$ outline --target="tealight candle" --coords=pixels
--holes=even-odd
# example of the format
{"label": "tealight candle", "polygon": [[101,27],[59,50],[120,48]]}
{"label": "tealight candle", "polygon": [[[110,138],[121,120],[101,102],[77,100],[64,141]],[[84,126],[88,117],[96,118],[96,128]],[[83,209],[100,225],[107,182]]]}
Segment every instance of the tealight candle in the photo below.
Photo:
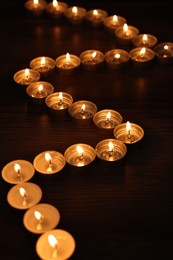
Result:
{"label": "tealight candle", "polygon": [[159,63],[162,64],[168,64],[173,63],[173,43],[171,42],[163,42],[158,44],[153,48],[155,49],[153,49],[156,55],[156,57]]}
{"label": "tealight candle", "polygon": [[79,57],[75,55],[67,53],[68,54],[62,55],[56,58],[55,63],[55,65],[59,73],[66,75],[70,75],[76,72],[79,68],[81,62]]}
{"label": "tealight candle", "polygon": [[126,123],[120,124],[118,126],[117,125],[113,131],[114,137],[119,140],[124,142],[126,144],[133,144],[139,142],[144,136],[144,131],[139,125],[132,123],[131,124],[128,120]]}
{"label": "tealight candle", "polygon": [[70,115],[74,117],[75,119],[86,120],[91,119],[97,111],[97,106],[92,102],[85,100],[79,100],[81,101],[77,101],[70,106],[68,110],[69,110]]}
{"label": "tealight candle", "polygon": [[60,220],[60,214],[58,210],[53,206],[49,204],[44,203],[40,203],[32,207],[25,212],[23,219],[24,227],[25,225],[26,229],[33,233],[40,234],[52,229],[56,227],[58,224]]}
{"label": "tealight candle", "polygon": [[34,15],[37,16],[39,16],[44,12],[47,5],[47,2],[43,0],[29,0],[25,2],[25,8]]}
{"label": "tealight candle", "polygon": [[99,111],[94,115],[93,120],[96,126],[103,129],[112,129],[116,127],[117,125],[121,123],[123,119],[121,115],[117,111],[110,109],[104,109]]}
{"label": "tealight candle", "polygon": [[36,251],[40,259],[46,260],[51,259],[55,259],[62,260],[69,259],[75,251],[76,245],[75,241],[72,235],[68,232],[64,230],[60,229],[53,229],[51,230],[46,232],[41,235],[38,239],[36,245]]}
{"label": "tealight candle", "polygon": [[72,6],[74,7],[70,7],[65,10],[64,14],[68,21],[69,21],[73,24],[80,24],[85,20],[86,10],[85,8],[77,6]]}
{"label": "tealight candle", "polygon": [[126,22],[123,26],[119,26],[115,31],[115,35],[118,41],[123,44],[131,44],[133,38],[137,36],[139,33],[139,32],[138,28],[135,27],[131,25],[127,25],[127,24]]}
{"label": "tealight candle", "polygon": [[99,158],[105,161],[113,162],[114,161],[118,161],[124,157],[126,155],[127,151],[126,145],[121,141],[114,139],[105,139],[98,143],[95,148],[96,153]]}
{"label": "tealight candle", "polygon": [[65,92],[54,92],[54,93],[50,95],[46,98],[45,102],[48,108],[50,108],[52,112],[63,110],[67,110],[72,103],[73,103],[73,99],[71,95]]}
{"label": "tealight candle", "polygon": [[114,16],[109,16],[104,19],[103,24],[104,26],[109,32],[114,33],[115,29],[117,29],[117,27],[124,25],[125,22],[126,24],[126,19],[124,17],[116,15],[112,15]]}
{"label": "tealight candle", "polygon": [[107,51],[105,54],[105,62],[107,67],[111,69],[119,69],[127,65],[128,65],[129,61],[129,53],[126,51],[122,49],[114,49]]}
{"label": "tealight candle", "polygon": [[85,166],[91,163],[95,159],[96,155],[96,153],[93,147],[89,145],[81,143],[80,144],[76,144],[72,145],[65,150],[64,156],[67,162],[72,165],[74,166],[81,167]]}
{"label": "tealight candle", "polygon": [[45,102],[45,98],[52,93],[53,93],[54,89],[53,85],[48,82],[43,81],[40,81],[32,83],[26,88],[26,92],[30,98],[30,100],[34,102],[35,103],[39,104],[43,104]]}
{"label": "tealight candle", "polygon": [[30,65],[31,69],[33,69],[39,72],[42,77],[46,77],[50,76],[53,72],[55,68],[55,62],[52,58],[43,56],[39,57],[38,57],[32,60],[31,59]]}
{"label": "tealight candle", "polygon": [[91,71],[94,71],[98,69],[103,65],[104,59],[104,55],[101,51],[95,50],[87,50],[83,52],[82,52],[79,57],[84,68]]}
{"label": "tealight candle", "polygon": [[101,26],[102,25],[104,20],[108,15],[108,14],[105,10],[99,9],[94,9],[90,10],[87,12],[85,17],[87,22],[91,25],[96,28]]}
{"label": "tealight candle", "polygon": [[32,69],[25,68],[27,69],[23,69],[15,73],[13,77],[14,81],[18,84],[27,86],[28,85],[34,82],[37,82],[40,78],[40,74],[39,72]]}
{"label": "tealight candle", "polygon": [[60,153],[56,151],[46,151],[41,153],[36,156],[33,162],[33,164],[36,170],[37,171],[43,174],[53,174],[58,172],[62,170],[64,167],[66,163],[64,156]]}
{"label": "tealight candle", "polygon": [[152,48],[155,44],[156,46],[157,41],[158,41],[156,37],[154,35],[148,34],[139,34],[134,38],[133,37],[132,42],[135,47],[145,47]]}
{"label": "tealight candle", "polygon": [[135,66],[140,67],[148,66],[153,60],[155,56],[155,52],[149,48],[145,47],[139,47],[132,49],[129,53],[129,55],[132,61]]}
{"label": "tealight candle", "polygon": [[35,170],[33,166],[33,164],[28,161],[24,160],[15,160],[8,163],[3,167],[2,172],[2,178],[7,182],[12,184],[16,184],[28,181],[29,180],[32,178],[35,172]]}
{"label": "tealight candle", "polygon": [[65,11],[68,7],[67,3],[55,0],[54,0],[48,4],[47,5],[46,10],[47,12],[52,18],[57,19],[63,18],[61,17],[63,16]]}
{"label": "tealight candle", "polygon": [[18,209],[24,210],[29,208],[35,205],[40,201],[42,196],[42,192],[41,188],[37,185],[33,183],[29,182],[23,182],[25,183],[20,183],[13,186],[9,191],[7,195],[7,200],[10,205],[15,208]]}

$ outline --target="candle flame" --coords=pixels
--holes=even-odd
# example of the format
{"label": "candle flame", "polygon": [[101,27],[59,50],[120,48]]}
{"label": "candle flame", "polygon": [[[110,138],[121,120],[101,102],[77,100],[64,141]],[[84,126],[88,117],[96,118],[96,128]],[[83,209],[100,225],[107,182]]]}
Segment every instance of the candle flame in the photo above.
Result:
{"label": "candle flame", "polygon": [[129,134],[129,133],[131,130],[131,123],[128,121],[127,120],[126,126],[126,130],[128,134]]}
{"label": "candle flame", "polygon": [[72,9],[73,14],[75,14],[76,15],[78,11],[77,7],[75,5]]}
{"label": "candle flame", "polygon": [[78,153],[81,155],[85,152],[84,151],[82,147],[81,146],[77,146],[76,148]]}
{"label": "candle flame", "polygon": [[84,103],[81,108],[83,112],[84,111],[85,111],[86,106],[85,105]]}
{"label": "candle flame", "polygon": [[95,10],[93,10],[93,14],[94,16],[98,16],[98,12],[95,8]]}
{"label": "candle flame", "polygon": [[164,45],[164,50],[168,50],[168,45]]}
{"label": "candle flame", "polygon": [[113,22],[117,22],[118,21],[118,17],[119,16],[115,15],[113,17]]}
{"label": "candle flame", "polygon": [[40,221],[42,220],[42,214],[38,211],[34,211],[34,215],[37,220]]}
{"label": "candle flame", "polygon": [[14,166],[14,169],[16,173],[19,173],[21,170],[21,168],[19,164],[17,162]]}
{"label": "candle flame", "polygon": [[114,58],[118,60],[120,58],[120,54],[118,53],[117,54],[116,53],[114,57],[116,57]]}
{"label": "candle flame", "polygon": [[61,99],[62,101],[63,96],[62,92],[60,92],[58,97],[60,101]]}
{"label": "candle flame", "polygon": [[97,54],[97,53],[98,52],[94,51],[91,56],[93,57],[91,58],[95,58]]}
{"label": "candle flame", "polygon": [[52,158],[50,154],[47,152],[45,154],[45,158],[47,162],[51,163]]}
{"label": "candle flame", "polygon": [[140,56],[144,56],[146,52],[146,48],[144,46],[140,51]]}
{"label": "candle flame", "polygon": [[70,54],[68,52],[66,55],[66,61],[67,63],[70,62]]}
{"label": "candle flame", "polygon": [[39,1],[40,0],[33,0],[34,5],[38,5]]}
{"label": "candle flame", "polygon": [[25,189],[21,187],[19,190],[21,196],[25,198],[26,198],[26,193]]}
{"label": "candle flame", "polygon": [[53,6],[56,7],[58,6],[58,1],[57,0],[53,0]]}
{"label": "candle flame", "polygon": [[48,241],[51,247],[55,249],[57,249],[58,243],[58,241],[54,235],[50,234],[48,236]]}
{"label": "candle flame", "polygon": [[144,44],[148,41],[148,37],[146,33],[145,35],[144,33],[143,38],[142,40]]}
{"label": "candle flame", "polygon": [[124,33],[127,33],[128,29],[128,26],[126,22],[123,26],[123,29]]}
{"label": "candle flame", "polygon": [[41,83],[38,88],[38,90],[39,92],[43,91],[43,85]]}
{"label": "candle flame", "polygon": [[45,64],[45,57],[42,57],[41,60],[41,66],[44,66]]}
{"label": "candle flame", "polygon": [[106,116],[106,118],[108,121],[109,119],[110,121],[111,115],[110,111],[109,111]]}
{"label": "candle flame", "polygon": [[25,77],[28,77],[29,75],[29,69],[27,69],[29,68],[25,69]]}
{"label": "candle flame", "polygon": [[111,151],[113,151],[114,146],[112,142],[110,141],[108,144],[110,152]]}

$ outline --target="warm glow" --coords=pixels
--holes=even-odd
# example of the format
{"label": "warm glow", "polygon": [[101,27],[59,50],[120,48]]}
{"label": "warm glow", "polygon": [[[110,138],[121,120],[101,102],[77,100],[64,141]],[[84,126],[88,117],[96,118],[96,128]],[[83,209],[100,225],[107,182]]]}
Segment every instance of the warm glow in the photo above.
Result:
{"label": "warm glow", "polygon": [[50,234],[49,236],[48,234],[48,241],[51,247],[55,249],[57,249],[58,243],[58,241],[54,235]]}
{"label": "warm glow", "polygon": [[42,220],[42,214],[38,211],[34,211],[34,215],[35,217],[38,221]]}
{"label": "warm glow", "polygon": [[43,91],[43,85],[41,83],[38,88],[38,90],[39,92]]}
{"label": "warm glow", "polygon": [[50,163],[51,164],[52,157],[51,156],[47,151],[45,154],[45,157],[46,161]]}
{"label": "warm glow", "polygon": [[40,0],[33,0],[34,5],[38,5],[39,1]]}
{"label": "warm glow", "polygon": [[16,173],[20,173],[21,169],[20,165],[17,163],[14,165],[14,169]]}
{"label": "warm glow", "polygon": [[118,54],[115,54],[114,58],[115,56],[115,60],[116,58],[118,60],[120,58],[120,54],[116,53]]}
{"label": "warm glow", "polygon": [[25,69],[25,77],[28,77],[29,75],[29,69],[27,69],[29,68]]}
{"label": "warm glow", "polygon": [[118,19],[117,15],[114,15],[113,18],[113,22],[117,22],[118,20]]}
{"label": "warm glow", "polygon": [[70,62],[70,54],[68,52],[66,55],[66,61],[67,63]]}
{"label": "warm glow", "polygon": [[144,44],[148,41],[148,37],[147,34],[144,34],[143,36],[143,40],[142,38]]}
{"label": "warm glow", "polygon": [[110,121],[111,115],[110,111],[109,111],[106,116],[106,118],[108,121],[109,119]]}
{"label": "warm glow", "polygon": [[25,189],[21,187],[19,190],[20,194],[22,197],[26,197],[26,193]]}
{"label": "warm glow", "polygon": [[112,152],[114,147],[112,142],[110,141],[108,144],[110,152],[111,150]]}
{"label": "warm glow", "polygon": [[129,135],[130,134],[131,128],[131,123],[128,121],[127,120],[126,127],[126,131]]}
{"label": "warm glow", "polygon": [[164,50],[168,50],[168,45],[165,45],[164,48]]}
{"label": "warm glow", "polygon": [[146,48],[144,46],[140,51],[140,56],[143,57],[144,56],[146,52]]}
{"label": "warm glow", "polygon": [[41,66],[45,66],[45,57],[42,57],[41,60]]}
{"label": "warm glow", "polygon": [[93,10],[93,14],[94,16],[98,16],[98,12],[95,8],[95,10]]}
{"label": "warm glow", "polygon": [[82,112],[83,110],[84,112],[86,107],[84,103],[81,108],[82,108]]}
{"label": "warm glow", "polygon": [[62,92],[60,92],[59,95],[58,99],[59,97],[59,100],[62,100],[63,96]]}
{"label": "warm glow", "polygon": [[124,33],[127,33],[128,29],[128,26],[126,22],[123,26],[123,29]]}
{"label": "warm glow", "polygon": [[91,56],[93,57],[91,58],[95,58],[97,54],[97,53],[98,52],[94,51]]}
{"label": "warm glow", "polygon": [[73,14],[76,15],[78,11],[77,7],[75,5],[72,9]]}
{"label": "warm glow", "polygon": [[78,154],[82,155],[84,152],[83,148],[80,146],[78,146],[76,147]]}
{"label": "warm glow", "polygon": [[53,5],[55,8],[59,5],[58,4],[57,0],[53,0]]}

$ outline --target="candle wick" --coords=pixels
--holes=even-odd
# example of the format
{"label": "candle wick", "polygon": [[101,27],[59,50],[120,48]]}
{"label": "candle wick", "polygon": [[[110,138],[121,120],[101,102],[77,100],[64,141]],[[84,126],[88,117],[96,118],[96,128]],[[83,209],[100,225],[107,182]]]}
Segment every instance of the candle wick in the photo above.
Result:
{"label": "candle wick", "polygon": [[25,206],[27,205],[27,197],[25,193],[23,197],[23,201],[22,205]]}
{"label": "candle wick", "polygon": [[47,169],[48,172],[51,172],[52,170],[52,160],[50,158],[49,163],[49,165]]}

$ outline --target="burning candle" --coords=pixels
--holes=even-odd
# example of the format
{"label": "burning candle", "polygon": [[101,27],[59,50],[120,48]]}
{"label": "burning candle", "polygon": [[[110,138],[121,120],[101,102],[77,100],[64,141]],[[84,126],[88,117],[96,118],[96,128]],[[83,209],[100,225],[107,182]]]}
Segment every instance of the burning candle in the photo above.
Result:
{"label": "burning candle", "polygon": [[65,92],[54,92],[54,93],[50,95],[46,98],[45,102],[48,108],[50,108],[54,113],[54,111],[67,110],[72,103],[73,103],[73,99],[71,95]]}
{"label": "burning candle", "polygon": [[114,139],[105,139],[98,143],[95,148],[96,153],[99,158],[105,161],[113,162],[114,161],[118,161],[124,157],[126,155],[127,151],[126,145],[121,141]]}
{"label": "burning candle", "polygon": [[31,13],[36,16],[38,16],[42,15],[43,11],[44,12],[47,5],[47,2],[43,0],[29,0],[25,2],[25,8]]}
{"label": "burning candle", "polygon": [[67,148],[64,154],[64,158],[65,157],[67,162],[72,165],[74,166],[81,167],[85,166],[91,163],[95,159],[96,155],[94,148],[89,145],[80,143],[82,144],[75,144]]}
{"label": "burning candle", "polygon": [[65,10],[64,14],[68,21],[72,24],[81,24],[85,19],[86,9],[82,7],[76,6],[72,6],[74,7],[70,7]]}
{"label": "burning candle", "polygon": [[66,163],[64,156],[60,153],[56,151],[46,151],[37,155],[34,160],[33,164],[36,170],[37,171],[43,174],[53,174],[58,172],[62,170],[64,167]]}
{"label": "burning candle", "polygon": [[93,9],[87,12],[85,17],[87,22],[92,26],[96,28],[101,26],[102,25],[104,20],[108,15],[108,14],[105,10],[99,9]]}
{"label": "burning candle", "polygon": [[28,181],[29,180],[32,178],[35,172],[35,170],[33,166],[29,161],[23,160],[15,160],[8,163],[3,167],[2,172],[2,178],[7,182],[12,184],[16,184]]}
{"label": "burning candle", "polygon": [[104,19],[103,24],[104,26],[109,32],[114,33],[115,29],[119,27],[120,26],[124,25],[126,23],[126,19],[124,17],[116,15],[112,15],[114,16],[109,16]]}
{"label": "burning candle", "polygon": [[70,115],[74,117],[75,119],[79,119],[86,120],[91,119],[97,111],[97,106],[92,102],[84,100],[79,100],[81,101],[77,101],[70,106],[68,110],[69,110]]}
{"label": "burning candle", "polygon": [[135,47],[144,47],[142,46],[150,48],[154,47],[154,44],[155,46],[157,42],[157,38],[153,35],[149,34],[140,34],[138,35],[132,39],[132,42]]}
{"label": "burning candle", "polygon": [[155,55],[154,51],[149,48],[145,47],[139,47],[132,49],[129,53],[129,55],[131,59],[133,62],[133,64],[139,67],[143,67],[147,65],[148,66],[153,60],[155,56]]}
{"label": "burning candle", "polygon": [[163,42],[158,44],[153,48],[155,49],[153,49],[156,55],[156,57],[159,63],[162,64],[172,64],[173,62],[173,43],[169,42]]}
{"label": "burning candle", "polygon": [[52,229],[56,227],[58,224],[60,220],[60,214],[58,210],[53,206],[49,204],[44,203],[40,203],[32,207],[25,212],[23,219],[24,226],[25,226],[27,230],[33,233],[40,234]]}
{"label": "burning candle", "polygon": [[46,77],[50,76],[53,72],[55,68],[55,62],[52,58],[43,56],[39,57],[38,57],[32,60],[31,59],[30,65],[31,69],[33,69],[37,71],[41,74],[42,77]]}
{"label": "burning candle", "polygon": [[82,64],[85,69],[92,71],[94,71],[98,69],[103,65],[104,59],[104,55],[101,51],[95,50],[87,50],[83,52],[80,55],[80,59]]}
{"label": "burning candle", "polygon": [[131,124],[128,120],[126,123],[120,124],[117,126],[115,128],[113,132],[115,138],[119,140],[124,142],[126,144],[133,144],[139,142],[144,136],[144,131],[139,125],[132,123]]}
{"label": "burning candle", "polygon": [[121,123],[123,119],[119,112],[116,111],[111,109],[104,109],[99,111],[94,115],[93,120],[96,126],[103,129],[112,129],[116,127],[117,125]]}
{"label": "burning candle", "polygon": [[40,73],[32,69],[31,69],[25,68],[27,69],[23,69],[15,73],[13,77],[14,81],[18,84],[27,86],[28,85],[34,82],[37,82],[40,78]]}
{"label": "burning candle", "polygon": [[76,244],[74,239],[72,235],[68,232],[64,230],[60,229],[53,229],[51,230],[46,232],[41,235],[38,239],[36,245],[36,251],[39,257],[44,260],[51,259],[56,259],[60,260],[69,259],[72,255],[73,254],[76,247]]}
{"label": "burning candle", "polygon": [[74,73],[78,70],[79,67],[81,62],[78,56],[71,54],[67,53],[66,55],[62,55],[56,58],[55,63],[56,69],[57,67],[58,72],[62,73],[60,74],[70,75]]}
{"label": "burning candle", "polygon": [[119,69],[125,66],[129,63],[129,53],[126,51],[122,49],[114,49],[107,51],[105,54],[105,61],[108,68],[113,69]]}
{"label": "burning candle", "polygon": [[138,28],[135,27],[131,25],[127,25],[127,24],[126,22],[123,26],[119,26],[115,31],[115,35],[118,41],[122,43],[123,44],[129,44],[131,43],[133,38],[137,36],[139,33],[139,32]]}
{"label": "burning candle", "polygon": [[29,182],[25,182],[14,185],[11,189],[10,189],[7,195],[7,200],[9,204],[13,207],[17,209],[22,209],[22,210],[30,208],[39,202],[42,196],[42,192],[39,186],[33,183]]}
{"label": "burning candle", "polygon": [[52,18],[57,19],[63,18],[61,17],[63,16],[65,11],[68,7],[67,3],[55,0],[54,0],[48,4],[47,5],[46,10],[47,12]]}

